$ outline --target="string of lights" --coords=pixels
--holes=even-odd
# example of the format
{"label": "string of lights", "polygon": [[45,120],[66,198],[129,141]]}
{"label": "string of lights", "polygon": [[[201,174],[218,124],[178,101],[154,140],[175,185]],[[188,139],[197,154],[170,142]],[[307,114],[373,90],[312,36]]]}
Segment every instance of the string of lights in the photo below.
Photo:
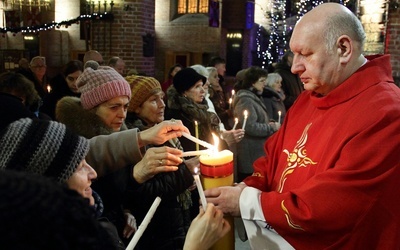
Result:
{"label": "string of lights", "polygon": [[59,22],[52,21],[51,23],[42,24],[38,25],[22,27],[16,27],[12,28],[8,27],[0,28],[0,33],[4,34],[8,32],[11,32],[15,34],[20,32],[23,33],[32,33],[40,31],[44,31],[56,28],[61,28],[61,26],[65,26],[66,28],[72,25],[73,24],[78,24],[83,21],[94,20],[113,20],[114,17],[112,13],[109,13],[105,12],[103,13],[95,13],[91,14],[81,15],[76,18]]}

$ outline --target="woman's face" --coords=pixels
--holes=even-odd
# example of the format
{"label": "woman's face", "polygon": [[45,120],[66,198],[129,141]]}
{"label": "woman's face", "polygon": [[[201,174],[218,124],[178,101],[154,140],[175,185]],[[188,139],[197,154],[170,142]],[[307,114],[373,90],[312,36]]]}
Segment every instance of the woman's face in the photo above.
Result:
{"label": "woman's face", "polygon": [[197,83],[188,90],[183,93],[183,94],[197,103],[202,103],[203,99],[204,100],[206,92],[205,91],[203,87],[203,81],[201,80],[200,79]]}
{"label": "woman's face", "polygon": [[135,113],[149,125],[152,126],[163,121],[164,120],[164,116],[165,104],[163,100],[164,96],[164,94],[161,90],[157,93],[152,95],[135,110]]}
{"label": "woman's face", "polygon": [[260,77],[257,82],[253,83],[253,85],[252,86],[259,91],[263,91],[264,85],[267,79],[266,77]]}
{"label": "woman's face", "polygon": [[128,96],[120,96],[111,99],[97,106],[95,114],[99,116],[106,125],[107,127],[112,129],[115,132],[120,131],[122,125],[126,117],[127,108],[129,103],[129,99]]}
{"label": "woman's face", "polygon": [[219,87],[219,79],[217,71],[212,71],[209,76],[208,79],[210,82],[211,87],[214,89],[214,87],[217,88]]}
{"label": "woman's face", "polygon": [[65,78],[66,81],[70,90],[75,93],[78,93],[78,88],[76,84],[76,81],[78,77],[82,74],[82,71],[79,70],[67,75]]}
{"label": "woman's face", "polygon": [[80,194],[85,198],[88,198],[90,201],[90,205],[94,205],[94,199],[92,193],[91,185],[93,180],[97,178],[97,174],[95,170],[87,163],[85,159],[81,161],[81,162],[76,170],[72,175],[66,182],[69,188],[76,191]]}
{"label": "woman's face", "polygon": [[281,90],[281,85],[282,87],[281,81],[276,81],[272,86],[272,87],[275,91],[280,92]]}

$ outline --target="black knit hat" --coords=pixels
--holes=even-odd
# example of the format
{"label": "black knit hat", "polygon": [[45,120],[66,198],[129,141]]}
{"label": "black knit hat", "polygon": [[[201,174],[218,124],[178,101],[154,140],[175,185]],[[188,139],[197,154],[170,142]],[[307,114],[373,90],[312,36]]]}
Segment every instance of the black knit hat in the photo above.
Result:
{"label": "black knit hat", "polygon": [[89,149],[89,141],[66,128],[64,124],[52,121],[38,120],[33,120],[28,118],[24,118],[12,123],[0,133],[0,169],[11,169],[35,173],[53,178],[58,182],[62,183],[68,180],[75,171],[82,160],[85,159]]}
{"label": "black knit hat", "polygon": [[177,91],[177,92],[181,94],[187,90],[188,90],[193,86],[200,80],[202,80],[203,84],[205,84],[207,80],[206,77],[205,77],[198,73],[192,68],[186,68],[177,72],[175,76],[173,78],[173,85]]}

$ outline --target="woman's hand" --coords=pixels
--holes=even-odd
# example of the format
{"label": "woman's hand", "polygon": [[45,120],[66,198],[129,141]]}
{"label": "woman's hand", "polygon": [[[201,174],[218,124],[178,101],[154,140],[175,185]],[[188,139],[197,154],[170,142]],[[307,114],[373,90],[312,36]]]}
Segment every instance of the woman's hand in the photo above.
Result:
{"label": "woman's hand", "polygon": [[183,162],[182,158],[182,151],[178,149],[165,146],[161,147],[154,147],[147,150],[142,160],[135,165],[133,169],[133,178],[139,183],[143,183],[151,178],[155,175],[162,172],[168,172],[175,171],[179,168],[177,166]]}
{"label": "woman's hand", "polygon": [[226,141],[228,145],[232,145],[232,144],[240,142],[243,138],[245,133],[245,130],[241,129],[237,129],[235,130],[223,131],[222,134],[222,138]]}
{"label": "woman's hand", "polygon": [[133,233],[137,231],[137,225],[135,217],[129,212],[128,211],[124,211],[124,215],[126,220],[126,224],[123,231],[123,235],[125,238],[129,238]]}
{"label": "woman's hand", "polygon": [[170,139],[182,136],[182,132],[190,133],[188,129],[184,126],[180,120],[170,119],[172,120],[167,120],[160,123],[150,128],[145,130],[138,133],[138,143],[140,148],[149,144],[160,145],[169,140]]}
{"label": "woman's hand", "polygon": [[192,222],[185,239],[184,250],[202,250],[208,249],[227,233],[231,230],[230,224],[223,218],[223,213],[213,205],[214,204],[209,203],[205,212],[204,212],[203,208],[200,208],[200,213]]}

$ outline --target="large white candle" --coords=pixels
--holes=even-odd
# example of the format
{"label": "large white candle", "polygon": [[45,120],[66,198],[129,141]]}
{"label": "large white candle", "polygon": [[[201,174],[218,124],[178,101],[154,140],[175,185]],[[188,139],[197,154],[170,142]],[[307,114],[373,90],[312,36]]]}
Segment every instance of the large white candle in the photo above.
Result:
{"label": "large white candle", "polygon": [[151,220],[155,212],[161,201],[161,198],[157,196],[153,203],[142,222],[127,247],[126,250],[133,250],[134,248],[137,244],[140,238],[144,232]]}

